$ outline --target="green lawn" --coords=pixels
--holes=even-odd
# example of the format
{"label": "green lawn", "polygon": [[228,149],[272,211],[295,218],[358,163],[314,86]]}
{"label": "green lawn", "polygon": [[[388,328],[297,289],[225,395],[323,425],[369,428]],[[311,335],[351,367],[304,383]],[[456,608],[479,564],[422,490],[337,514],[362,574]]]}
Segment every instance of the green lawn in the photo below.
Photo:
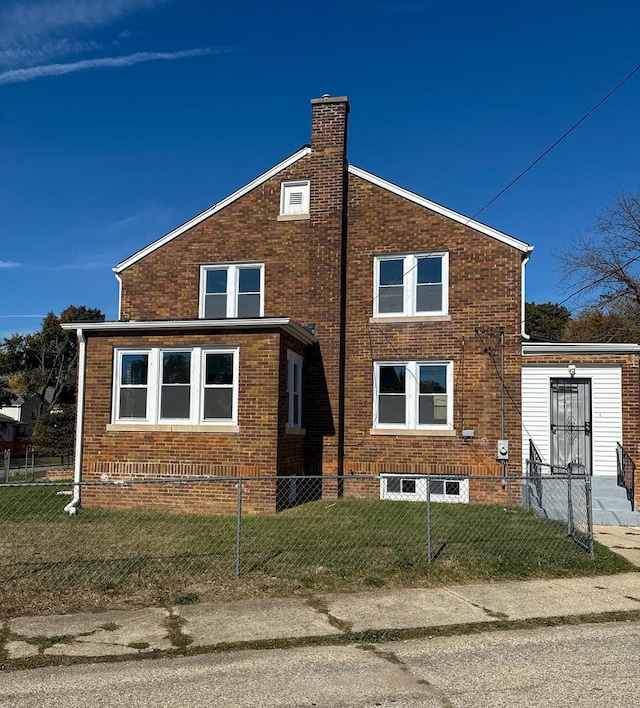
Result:
{"label": "green lawn", "polygon": [[85,509],[75,518],[61,512],[69,497],[57,496],[58,487],[0,488],[0,613],[48,612],[206,600],[212,600],[384,586],[389,587],[621,572],[634,567],[597,543],[593,559],[566,537],[566,525],[542,520],[519,508],[490,505],[432,504],[431,521],[431,563],[427,562],[428,534],[424,503],[348,499],[316,501],[270,516],[244,516],[241,527],[240,578],[236,577],[236,517],[216,515],[192,515]]}

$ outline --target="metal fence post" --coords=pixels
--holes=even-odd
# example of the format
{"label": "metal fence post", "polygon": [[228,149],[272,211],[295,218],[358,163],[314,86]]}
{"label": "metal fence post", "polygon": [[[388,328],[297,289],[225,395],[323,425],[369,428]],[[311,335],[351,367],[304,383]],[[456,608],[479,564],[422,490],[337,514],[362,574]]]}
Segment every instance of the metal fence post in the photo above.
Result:
{"label": "metal fence post", "polygon": [[588,544],[589,552],[592,558],[594,555],[594,541],[593,528],[592,505],[592,483],[590,474],[585,474],[585,487],[587,514]]}
{"label": "metal fence post", "polygon": [[431,519],[430,496],[430,486],[429,479],[427,476],[426,483],[426,514],[427,536],[426,540],[427,562],[429,565],[432,561],[432,549],[431,526]]}
{"label": "metal fence post", "polygon": [[243,482],[242,478],[239,478],[237,484],[237,501],[236,534],[236,547],[235,570],[236,577],[240,577],[241,559],[241,537],[242,515],[242,490]]}
{"label": "metal fence post", "polygon": [[568,505],[567,514],[568,536],[573,538],[573,517],[572,494],[572,471],[571,466],[567,466],[567,486],[568,484],[567,503]]}

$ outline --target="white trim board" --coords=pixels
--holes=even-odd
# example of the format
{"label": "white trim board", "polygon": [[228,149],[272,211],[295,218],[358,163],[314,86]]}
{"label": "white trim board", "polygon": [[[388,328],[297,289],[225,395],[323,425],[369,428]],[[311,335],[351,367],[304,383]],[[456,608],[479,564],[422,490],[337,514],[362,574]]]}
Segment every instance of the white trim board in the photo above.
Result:
{"label": "white trim board", "polygon": [[191,219],[159,239],[141,249],[114,267],[113,271],[118,274],[159,248],[240,198],[261,184],[307,155],[311,152],[311,147],[304,147],[246,185],[206,210]]}
{"label": "white trim board", "polygon": [[348,165],[348,172],[397,195],[428,209],[449,218],[525,253],[531,253],[533,247],[528,244],[473,219],[429,200],[353,165]]}
{"label": "white trim board", "polygon": [[208,319],[187,320],[117,321],[62,323],[62,328],[66,330],[75,330],[87,332],[136,332],[166,330],[212,330],[221,329],[242,331],[248,329],[268,329],[279,328],[289,333],[305,344],[315,344],[317,340],[308,329],[288,318],[233,318],[212,320]]}
{"label": "white trim board", "polygon": [[632,343],[590,343],[568,342],[527,342],[522,345],[522,354],[525,356],[531,356],[548,354],[640,354],[640,345]]}

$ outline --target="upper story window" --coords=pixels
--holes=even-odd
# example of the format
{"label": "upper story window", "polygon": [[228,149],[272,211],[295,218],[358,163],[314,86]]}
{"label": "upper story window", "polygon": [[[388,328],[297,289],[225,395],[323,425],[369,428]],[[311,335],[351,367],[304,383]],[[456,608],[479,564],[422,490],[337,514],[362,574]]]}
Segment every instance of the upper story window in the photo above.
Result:
{"label": "upper story window", "polygon": [[388,428],[453,430],[453,363],[449,361],[405,361],[401,362],[374,362],[374,428]]}
{"label": "upper story window", "polygon": [[374,315],[382,317],[389,316],[401,317],[443,315],[448,314],[448,253],[443,252],[435,253],[413,254],[376,257],[374,269]]}
{"label": "upper story window", "polygon": [[281,196],[280,215],[287,216],[305,215],[309,214],[310,192],[310,184],[309,180],[294,180],[281,183]]}
{"label": "upper story window", "polygon": [[303,361],[302,357],[289,350],[287,356],[287,380],[286,384],[287,394],[287,427],[296,428],[301,428],[302,390],[302,369]]}
{"label": "upper story window", "polygon": [[231,318],[250,318],[263,316],[264,305],[263,301],[264,289],[264,263],[244,263],[243,264],[213,265],[201,266],[200,301],[199,317],[204,318],[218,319]]}
{"label": "upper story window", "polygon": [[116,350],[114,364],[113,423],[132,423],[235,424],[237,420],[238,388],[238,348],[204,348],[198,347],[179,349],[154,347],[140,350]]}

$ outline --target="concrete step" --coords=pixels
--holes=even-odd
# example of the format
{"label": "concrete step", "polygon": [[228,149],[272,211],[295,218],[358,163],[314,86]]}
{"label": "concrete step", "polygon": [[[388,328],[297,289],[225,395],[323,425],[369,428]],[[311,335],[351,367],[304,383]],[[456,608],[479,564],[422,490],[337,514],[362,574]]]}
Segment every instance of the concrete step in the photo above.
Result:
{"label": "concrete step", "polygon": [[640,527],[640,513],[631,511],[612,511],[597,509],[594,507],[592,513],[593,525],[620,526]]}
{"label": "concrete step", "polygon": [[633,511],[631,504],[627,499],[625,494],[622,498],[608,499],[604,498],[593,495],[592,499],[593,509],[608,510],[606,511],[618,512]]}

